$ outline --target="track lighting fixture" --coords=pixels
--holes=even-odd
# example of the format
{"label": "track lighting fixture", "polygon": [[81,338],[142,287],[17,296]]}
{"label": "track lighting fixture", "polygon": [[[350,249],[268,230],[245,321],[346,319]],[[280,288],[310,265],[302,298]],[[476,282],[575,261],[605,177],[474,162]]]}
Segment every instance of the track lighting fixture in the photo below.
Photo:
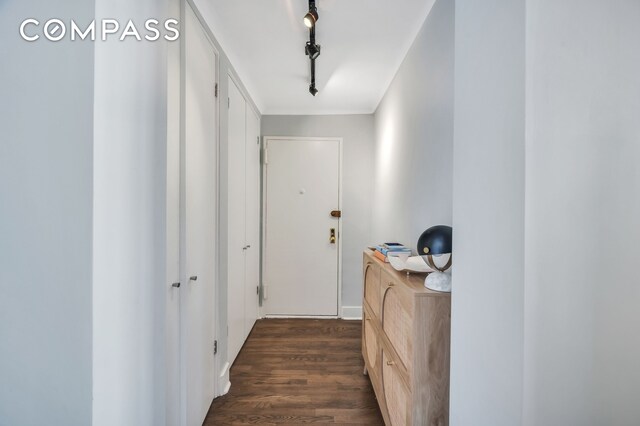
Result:
{"label": "track lighting fixture", "polygon": [[310,29],[314,27],[319,17],[315,3],[315,0],[309,0],[309,9],[307,13],[304,17],[303,20],[306,27]]}
{"label": "track lighting fixture", "polygon": [[309,0],[309,10],[304,18],[304,25],[309,28],[309,40],[305,46],[305,55],[309,57],[310,63],[310,68],[311,80],[309,88],[309,91],[314,97],[318,92],[315,81],[315,62],[321,52],[321,45],[316,44],[315,35],[316,32],[315,25],[318,19],[318,14],[315,0]]}
{"label": "track lighting fixture", "polygon": [[305,53],[311,60],[315,60],[320,54],[321,48],[322,47],[316,44],[312,44],[311,42],[307,42],[305,48]]}
{"label": "track lighting fixture", "polygon": [[313,28],[318,19],[318,15],[317,10],[314,5],[314,7],[310,9],[304,17],[303,19],[304,23],[307,28]]}

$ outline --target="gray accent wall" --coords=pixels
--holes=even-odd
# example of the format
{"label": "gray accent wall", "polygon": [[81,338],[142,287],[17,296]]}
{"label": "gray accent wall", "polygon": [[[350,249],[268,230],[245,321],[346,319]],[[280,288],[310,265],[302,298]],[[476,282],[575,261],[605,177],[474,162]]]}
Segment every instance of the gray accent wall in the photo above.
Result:
{"label": "gray accent wall", "polygon": [[631,426],[640,424],[640,367],[640,279],[638,273],[640,254],[640,53],[640,2],[623,0],[598,1],[594,0],[527,0],[527,96],[525,277],[524,406],[523,425],[606,425]]}
{"label": "gray accent wall", "polygon": [[264,115],[262,119],[262,135],[267,136],[330,137],[343,137],[343,173],[342,180],[343,196],[343,238],[342,305],[349,307],[362,307],[362,250],[372,243],[370,236],[371,232],[373,184],[374,115],[334,115],[294,116]]}
{"label": "gray accent wall", "polygon": [[525,0],[494,0],[479,2],[472,0],[456,0],[455,65],[455,113],[453,215],[454,238],[452,310],[450,425],[513,426],[521,424],[522,408],[524,327],[524,205],[525,105]]}
{"label": "gray accent wall", "polygon": [[19,37],[19,26],[25,18],[36,18],[42,23],[53,16],[68,23],[72,17],[79,22],[90,22],[94,16],[94,2],[75,0],[60,2],[29,0],[1,0],[0,5],[0,150],[0,426],[49,425],[86,426],[92,423],[92,204],[94,43],[73,43],[67,39],[56,43],[41,39],[30,43]]}
{"label": "gray accent wall", "polygon": [[596,426],[640,424],[640,409],[638,405],[640,344],[636,336],[640,323],[637,260],[640,256],[639,149],[640,79],[640,54],[636,46],[639,35],[640,3],[622,0],[603,3],[599,1],[501,0],[479,3],[472,0],[456,0],[456,35],[454,175],[454,269],[452,318],[451,425],[524,425],[563,424]]}
{"label": "gray accent wall", "polygon": [[[167,206],[169,125],[178,118],[169,115],[168,52],[177,44],[164,41],[151,42],[111,38],[95,44],[94,98],[93,227],[93,426],[122,425],[165,425],[166,389],[166,303],[170,282],[167,278]],[[163,21],[177,0],[157,1],[115,2],[111,0],[95,0],[95,13],[97,22],[107,18],[143,22],[151,15]]]}
{"label": "gray accent wall", "polygon": [[452,225],[453,134],[454,2],[450,0],[439,0],[434,5],[408,53],[375,113],[375,161],[372,236],[372,240],[378,242],[397,241],[414,249],[421,233],[429,227],[438,224]]}

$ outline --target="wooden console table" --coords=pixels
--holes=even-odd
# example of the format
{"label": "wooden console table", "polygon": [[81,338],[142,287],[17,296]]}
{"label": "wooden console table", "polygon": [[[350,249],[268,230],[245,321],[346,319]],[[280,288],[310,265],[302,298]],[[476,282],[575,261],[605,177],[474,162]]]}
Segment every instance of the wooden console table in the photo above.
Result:
{"label": "wooden console table", "polygon": [[378,400],[385,422],[389,426],[447,426],[449,422],[449,382],[451,294],[432,291],[424,287],[424,274],[407,274],[396,271],[389,265],[374,257],[371,250],[365,250],[364,255],[364,289],[363,312],[362,349],[365,364],[365,371],[369,376]]}

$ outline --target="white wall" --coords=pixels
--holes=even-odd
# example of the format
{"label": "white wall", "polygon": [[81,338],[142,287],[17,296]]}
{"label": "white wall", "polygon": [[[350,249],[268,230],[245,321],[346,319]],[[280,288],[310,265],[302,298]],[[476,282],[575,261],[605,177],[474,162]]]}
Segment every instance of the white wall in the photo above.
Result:
{"label": "white wall", "polygon": [[379,243],[392,240],[400,242],[414,249],[420,234],[432,225],[452,223],[453,130],[454,0],[437,0],[406,57],[375,113],[375,160],[372,241]]}
{"label": "white wall", "polygon": [[25,18],[34,17],[41,21],[56,17],[68,21],[72,17],[84,22],[93,19],[94,3],[76,0],[57,2],[30,0],[2,0],[0,4],[0,145],[0,426],[53,425],[85,426],[91,424],[92,327],[91,322],[92,154],[93,64],[94,47],[92,43],[51,42],[40,40],[29,44],[20,38],[18,28]]}
{"label": "white wall", "polygon": [[[94,170],[93,299],[93,425],[157,425],[165,422],[165,391],[164,342],[166,293],[169,284],[166,265],[167,111],[167,42],[127,41],[121,42],[114,39],[105,43],[98,42],[95,46]],[[169,1],[154,1],[96,0],[96,18],[132,19],[142,23],[151,16],[162,20],[168,15]]]}
{"label": "white wall", "polygon": [[523,376],[524,312],[524,154],[525,122],[525,0],[494,0],[479,2],[472,0],[456,0],[454,175],[453,195],[454,261],[453,269],[450,420],[452,426],[512,426],[521,424]]}
{"label": "white wall", "polygon": [[579,1],[528,0],[527,5],[527,68],[526,247],[526,287],[525,390],[524,425],[605,425],[628,426],[640,424],[640,369],[637,364],[640,357],[640,290],[637,265],[640,258],[640,60],[640,2],[631,0]]}
{"label": "white wall", "polygon": [[[374,164],[374,115],[341,115],[289,116],[271,115],[262,117],[262,135],[267,136],[332,137],[343,137],[343,174],[342,178],[343,202],[342,232],[343,236],[342,247],[343,264],[342,271],[342,307],[362,307],[362,250],[371,244],[371,231]],[[348,315],[355,311],[347,309]]]}

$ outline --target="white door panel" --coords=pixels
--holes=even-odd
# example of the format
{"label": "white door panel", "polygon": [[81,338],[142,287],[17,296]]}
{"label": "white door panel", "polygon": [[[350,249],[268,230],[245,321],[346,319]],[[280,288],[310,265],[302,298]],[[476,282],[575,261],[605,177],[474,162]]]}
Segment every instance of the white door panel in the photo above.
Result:
{"label": "white door panel", "polygon": [[245,264],[244,254],[246,245],[245,240],[245,185],[246,116],[246,103],[240,91],[231,78],[229,78],[228,147],[228,176],[229,182],[228,205],[228,325],[228,357],[230,364],[234,361],[245,340]]}
{"label": "white door panel", "polygon": [[214,90],[216,79],[216,56],[212,45],[191,8],[187,6],[185,52],[185,129],[183,175],[184,210],[182,263],[183,267],[180,291],[182,318],[181,334],[183,363],[183,415],[187,426],[202,424],[215,394],[215,375],[213,349],[215,331],[214,302],[215,295],[216,223],[217,210],[216,201],[217,176],[216,105]]}
{"label": "white door panel", "polygon": [[331,211],[340,209],[339,181],[340,177],[340,140],[323,140],[293,139],[269,139],[267,143],[268,161],[266,168],[265,260],[264,284],[267,288],[267,297],[264,304],[266,315],[338,316],[338,275],[339,243],[330,243],[330,229],[335,229],[336,237],[339,231],[339,219],[331,217]]}
{"label": "white door panel", "polygon": [[258,295],[257,290],[259,286],[260,242],[260,159],[261,150],[259,142],[260,129],[259,120],[252,108],[246,107],[246,169],[245,174],[246,178],[245,187],[245,239],[247,247],[245,254],[245,337],[249,334],[258,316]]}

